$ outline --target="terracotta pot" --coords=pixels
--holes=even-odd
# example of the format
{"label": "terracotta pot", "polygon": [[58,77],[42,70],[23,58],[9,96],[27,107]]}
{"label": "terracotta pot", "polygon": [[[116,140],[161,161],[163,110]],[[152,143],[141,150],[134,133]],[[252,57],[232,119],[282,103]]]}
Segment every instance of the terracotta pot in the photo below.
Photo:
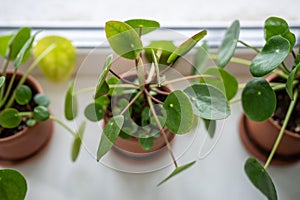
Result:
{"label": "terracotta pot", "polygon": [[[44,148],[50,139],[52,135],[53,131],[53,121],[49,119],[43,122],[39,122],[33,127],[26,127],[21,131],[11,136],[0,138],[0,164],[14,164],[24,160],[36,154]],[[29,76],[26,81],[25,84],[31,87],[34,92],[38,93],[44,93],[41,87],[38,83],[33,77]],[[23,74],[18,73],[15,80],[20,80]],[[9,72],[7,75],[7,80],[11,76]]]}
{"label": "terracotta pot", "polygon": [[[267,120],[263,122],[254,122],[250,120],[244,115],[242,115],[240,122],[239,130],[242,141],[249,152],[259,159],[264,162],[266,161],[277,138],[278,135],[281,128],[278,124],[272,117]],[[271,164],[276,165],[285,165],[290,164],[296,162],[300,159],[300,135],[296,133],[286,130],[283,136],[275,154],[271,163]],[[272,75],[267,78],[268,81],[272,80],[277,77]]]}

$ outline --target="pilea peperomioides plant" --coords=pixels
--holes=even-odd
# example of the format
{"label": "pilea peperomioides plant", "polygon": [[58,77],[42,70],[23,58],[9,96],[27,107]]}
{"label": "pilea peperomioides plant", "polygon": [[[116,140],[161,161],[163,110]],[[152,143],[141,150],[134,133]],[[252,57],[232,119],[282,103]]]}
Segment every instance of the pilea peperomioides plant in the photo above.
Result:
{"label": "pilea peperomioides plant", "polygon": [[[237,82],[234,77],[224,70],[219,68],[212,69],[206,74],[197,74],[169,80],[166,79],[165,74],[173,67],[180,57],[184,56],[188,52],[207,34],[205,30],[199,32],[176,47],[171,41],[160,40],[151,42],[148,46],[143,46],[142,36],[155,30],[161,27],[159,23],[151,20],[138,19],[134,19],[123,22],[119,21],[108,21],[105,26],[105,33],[110,46],[115,53],[123,58],[130,59],[135,66],[133,75],[128,77],[117,74],[113,68],[113,55],[107,57],[100,75],[96,86],[90,89],[94,91],[93,102],[86,107],[85,112],[86,117],[91,121],[97,122],[104,118],[107,122],[103,129],[97,152],[97,159],[98,161],[112,148],[118,137],[130,139],[131,138],[136,138],[142,148],[146,151],[151,150],[154,144],[155,138],[163,138],[165,144],[172,158],[175,169],[170,175],[159,183],[159,185],[163,183],[175,175],[193,165],[195,161],[182,165],[178,165],[172,150],[168,136],[168,131],[172,134],[185,134],[190,132],[201,117],[206,123],[207,127],[215,123],[215,120],[224,119],[230,115],[230,109],[227,101],[232,98],[237,90]],[[86,90],[75,91],[74,87],[74,83],[71,83],[66,96],[65,110],[66,118],[72,121],[76,116],[76,95]],[[188,87],[182,90],[176,90],[172,91],[164,89],[170,84],[189,80],[192,82]],[[230,90],[220,82],[225,82],[229,85],[234,85],[235,91]],[[147,61],[145,57],[150,61],[150,68],[146,67]],[[213,134],[213,129],[210,129],[210,133]],[[213,84],[206,84],[210,82]]]}

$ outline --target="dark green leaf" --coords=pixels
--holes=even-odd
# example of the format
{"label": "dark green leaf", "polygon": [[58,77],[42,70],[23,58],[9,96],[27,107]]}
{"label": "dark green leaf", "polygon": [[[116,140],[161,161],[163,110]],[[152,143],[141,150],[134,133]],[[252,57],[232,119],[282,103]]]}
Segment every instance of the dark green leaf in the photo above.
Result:
{"label": "dark green leaf", "polygon": [[119,136],[123,139],[130,139],[132,136],[126,133],[121,130],[119,134]]}
{"label": "dark green leaf", "polygon": [[124,117],[121,115],[116,115],[110,119],[104,128],[99,145],[97,152],[97,161],[98,161],[110,150],[117,138],[124,123]]}
{"label": "dark green leaf", "polygon": [[43,106],[47,107],[50,103],[50,98],[49,100],[48,96],[41,94],[36,94],[34,97],[34,102],[39,105],[42,106]]}
{"label": "dark green leaf", "polygon": [[65,118],[68,120],[72,120],[77,116],[78,110],[78,105],[76,95],[74,93],[74,82],[71,82],[68,87],[65,98],[65,105],[64,110]]}
{"label": "dark green leaf", "polygon": [[110,86],[118,84],[121,84],[121,81],[117,78],[113,76],[111,77],[107,80],[107,83],[110,87],[109,92],[108,90],[108,94],[112,96],[116,96],[122,94],[123,94],[124,89],[122,88],[114,88]]}
{"label": "dark green leaf", "polygon": [[149,137],[143,138],[145,137],[141,137],[139,138],[138,139],[139,143],[144,150],[151,150],[152,146],[153,148],[154,143],[154,139],[153,137]]}
{"label": "dark green leaf", "polygon": [[109,91],[109,87],[105,80],[108,73],[112,64],[113,55],[109,55],[106,59],[101,73],[98,79],[97,85],[96,87],[96,91],[94,97],[94,99],[98,98],[103,95],[107,93]]}
{"label": "dark green leaf", "polygon": [[2,87],[5,82],[5,78],[6,80],[5,76],[0,76],[0,89]]}
{"label": "dark green leaf", "polygon": [[213,138],[215,133],[216,127],[216,121],[214,120],[203,119],[205,124],[205,127],[208,132],[210,137]]}
{"label": "dark green leaf", "polygon": [[206,41],[204,41],[202,45],[198,47],[196,53],[195,52],[194,62],[193,67],[194,65],[193,71],[193,75],[197,75],[201,73],[206,65],[208,61],[209,57],[208,52],[209,47]]}
{"label": "dark green leaf", "polygon": [[217,54],[217,65],[222,68],[224,68],[228,63],[231,59],[235,51],[239,37],[240,29],[240,24],[238,20],[235,20],[227,30],[224,38],[222,41],[222,42]]}
{"label": "dark green leaf", "polygon": [[26,122],[26,124],[28,127],[32,127],[36,124],[36,120],[32,119],[28,119]]}
{"label": "dark green leaf", "polygon": [[129,25],[136,30],[136,31],[139,35],[140,29],[141,27],[142,29],[142,34],[140,35],[144,35],[157,29],[161,26],[160,25],[158,22],[152,20],[140,19],[130,19],[132,20],[128,20],[124,22]]}
{"label": "dark green leaf", "polygon": [[248,158],[248,159],[245,164],[244,168],[246,173],[248,177],[255,187],[261,191],[269,200],[277,200],[277,193],[274,185],[271,178],[266,171],[261,165],[255,158]]}
{"label": "dark green leaf", "polygon": [[[11,50],[11,55],[10,60],[15,60],[20,51],[23,47],[29,38],[30,38],[31,34],[31,29],[27,27],[25,27],[20,29],[19,28],[18,32],[13,35],[10,40],[8,44]],[[8,55],[8,50],[6,53],[6,58]],[[29,56],[29,55],[29,53],[27,57],[26,60]]]}
{"label": "dark green leaf", "polygon": [[11,169],[1,169],[0,172],[0,199],[5,200],[24,200],[27,192],[27,184],[25,179],[23,175],[19,172],[15,170]]}
{"label": "dark green leaf", "polygon": [[106,96],[102,96],[98,98],[93,101],[98,104],[99,104],[104,107],[105,107],[110,103],[110,99]]}
{"label": "dark green leaf", "polygon": [[132,59],[136,59],[139,55],[141,52],[143,48],[142,42],[139,37],[137,33],[132,27],[125,23],[118,21],[108,21],[105,26],[105,28],[106,36],[111,47],[117,54],[125,58]]}
{"label": "dark green leaf", "polygon": [[0,125],[5,128],[14,128],[18,126],[21,122],[23,117],[19,116],[19,111],[14,108],[8,108],[2,111],[1,110],[0,117]]}
{"label": "dark green leaf", "polygon": [[171,63],[176,60],[178,56],[182,56],[184,55],[192,49],[205,35],[206,37],[207,31],[205,30],[199,32],[190,38],[188,39],[177,47],[169,57],[167,61],[167,63]]}
{"label": "dark green leaf", "polygon": [[71,154],[71,158],[74,163],[77,159],[81,148],[82,140],[86,125],[86,122],[82,122],[79,128],[78,132],[75,137],[73,142]]}
{"label": "dark green leaf", "polygon": [[233,98],[236,94],[238,90],[238,84],[237,80],[233,75],[221,68],[209,68],[203,73],[206,75],[210,75],[216,77],[214,78],[201,78],[200,81],[202,83],[206,83],[211,85],[217,88],[223,92],[226,96],[227,100],[229,100]]}
{"label": "dark green leaf", "polygon": [[221,91],[209,85],[205,84],[195,84],[185,89],[184,91],[188,96],[190,99],[193,106],[194,112],[195,115],[202,118],[207,119],[214,120],[223,119],[229,116],[231,112],[225,96]]}
{"label": "dark green leaf", "polygon": [[159,186],[167,181],[171,178],[178,174],[187,169],[196,163],[196,161],[193,161],[189,163],[181,166],[176,167],[176,169],[167,177],[161,181],[158,185]]}
{"label": "dark green leaf", "polygon": [[16,93],[15,100],[16,100],[18,104],[23,105],[24,105],[28,104],[31,100],[32,96],[32,92],[30,87],[26,85],[22,85],[16,89]]}
{"label": "dark green leaf", "polygon": [[292,101],[293,99],[293,83],[300,68],[300,63],[298,64],[297,65],[294,69],[293,67],[293,69],[289,75],[286,83],[286,90]]}
{"label": "dark green leaf", "polygon": [[185,93],[179,90],[176,90],[169,94],[165,101],[163,105],[167,113],[167,116],[166,125],[172,133],[180,134],[187,133],[192,128],[193,116],[193,109],[191,104],[188,98]]}
{"label": "dark green leaf", "polygon": [[251,64],[250,67],[250,71],[253,76],[260,77],[266,75],[272,71],[283,62],[288,55],[289,53],[290,46],[289,41],[284,38],[280,36],[273,36],[273,37],[269,39],[263,48],[261,52],[257,54],[255,58],[253,59]]}
{"label": "dark green leaf", "polygon": [[91,121],[95,122],[99,121],[103,118],[105,110],[104,110],[103,106],[97,103],[92,103],[88,105],[85,109],[84,113],[87,119],[89,119]]}
{"label": "dark green leaf", "polygon": [[44,121],[48,119],[49,119],[50,115],[49,111],[46,107],[42,106],[38,106],[34,108],[33,113],[33,118],[38,121]]}
{"label": "dark green leaf", "polygon": [[8,44],[10,40],[12,37],[12,35],[2,35],[4,36],[0,36],[0,56],[5,57],[6,53],[8,49]]}
{"label": "dark green leaf", "polygon": [[290,50],[291,52],[296,42],[296,38],[294,34],[290,32],[290,31],[289,27],[287,23],[284,19],[276,17],[269,17],[265,22],[264,28],[265,36],[265,40],[267,41],[272,37],[278,35],[282,36],[290,42]]}
{"label": "dark green leaf", "polygon": [[254,121],[263,121],[268,119],[272,115],[275,110],[276,106],[276,97],[275,93],[269,84],[265,79],[261,78],[255,78],[248,82],[242,93],[242,105],[245,113],[248,118]]}

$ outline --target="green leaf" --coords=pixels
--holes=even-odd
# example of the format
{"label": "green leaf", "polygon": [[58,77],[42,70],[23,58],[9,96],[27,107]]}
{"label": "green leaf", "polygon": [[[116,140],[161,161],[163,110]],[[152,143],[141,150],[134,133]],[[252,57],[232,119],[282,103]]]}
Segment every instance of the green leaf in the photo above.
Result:
{"label": "green leaf", "polygon": [[96,122],[101,120],[102,118],[103,120],[105,110],[102,105],[101,105],[97,103],[92,103],[88,105],[85,109],[84,113],[87,119],[88,119],[93,122]]}
{"label": "green leaf", "polygon": [[77,159],[81,148],[83,135],[85,130],[86,124],[85,120],[84,122],[82,122],[79,128],[78,132],[75,137],[73,142],[71,154],[71,158],[74,163]]}
{"label": "green leaf", "polygon": [[132,27],[125,23],[118,21],[108,21],[105,26],[105,28],[106,36],[111,47],[117,54],[125,58],[133,60],[137,58],[142,51],[143,47],[142,42],[139,37],[137,33]]}
{"label": "green leaf", "polygon": [[157,186],[159,186],[167,181],[171,178],[178,174],[187,169],[196,163],[196,161],[193,161],[189,163],[181,166],[176,167],[176,169],[167,177],[160,182]]}
{"label": "green leaf", "polygon": [[42,106],[43,106],[47,107],[50,103],[50,98],[49,100],[48,96],[41,94],[36,94],[34,97],[34,102],[39,105]]}
{"label": "green leaf", "polygon": [[185,93],[179,90],[176,90],[169,94],[165,101],[163,105],[167,113],[166,125],[172,133],[179,134],[187,133],[192,128],[193,116],[193,109],[188,97]]}
{"label": "green leaf", "polygon": [[246,173],[248,177],[255,187],[261,191],[269,200],[277,200],[277,193],[274,185],[271,178],[266,171],[255,158],[248,158],[245,164],[244,168]]}
{"label": "green leaf", "polygon": [[224,68],[228,63],[231,59],[235,51],[239,37],[240,31],[240,24],[238,20],[235,20],[227,30],[223,40],[217,54],[217,63],[218,67]]}
{"label": "green leaf", "polygon": [[6,77],[4,76],[0,76],[0,88],[2,88],[2,87],[5,82]]}
{"label": "green leaf", "polygon": [[261,52],[257,54],[255,58],[253,59],[251,64],[250,67],[250,71],[253,76],[260,77],[266,75],[271,72],[284,61],[287,56],[288,56],[290,47],[289,41],[284,38],[280,36],[273,36],[273,37],[269,39],[263,48]]}
{"label": "green leaf", "polygon": [[209,85],[205,84],[195,84],[191,86],[190,86],[183,91],[188,95],[188,96],[191,101],[194,110],[194,114],[199,117],[206,119],[213,120],[223,119],[229,116],[231,112],[225,96],[221,91]]}
{"label": "green leaf", "polygon": [[208,61],[209,57],[208,52],[209,47],[206,41],[204,41],[202,45],[198,47],[194,57],[194,62],[193,67],[194,65],[193,71],[193,75],[197,75],[201,73],[206,65]]}
{"label": "green leaf", "polygon": [[65,118],[68,120],[72,120],[77,116],[78,110],[78,105],[76,95],[74,93],[74,82],[71,82],[68,87],[65,98],[65,103],[64,110]]}
{"label": "green leaf", "polygon": [[169,57],[167,61],[167,63],[171,63],[176,60],[178,56],[182,56],[184,55],[192,49],[205,35],[206,37],[207,31],[205,30],[199,32],[190,38],[188,39],[177,47]]}
{"label": "green leaf", "polygon": [[93,101],[98,104],[99,104],[104,107],[105,107],[110,103],[110,99],[106,96],[102,96],[98,98]]}
{"label": "green leaf", "polygon": [[76,49],[73,45],[71,41],[66,38],[59,36],[46,36],[38,41],[34,48],[33,54],[36,60],[50,45],[55,45],[55,48],[44,57],[39,63],[39,67],[42,72],[45,76],[47,78],[52,81],[56,82],[60,82],[69,78],[72,74],[75,68],[76,62]]}
{"label": "green leaf", "polygon": [[124,22],[129,25],[136,30],[136,31],[139,35],[140,29],[141,28],[142,28],[142,32],[141,35],[144,35],[157,29],[161,26],[160,25],[158,22],[152,20],[142,19],[130,19],[132,20],[128,20]]}
{"label": "green leaf", "polygon": [[300,68],[300,63],[298,64],[297,65],[294,69],[293,67],[293,69],[289,75],[286,83],[286,90],[288,94],[292,101],[293,99],[293,83]]}
{"label": "green leaf", "polygon": [[143,149],[147,151],[147,150],[151,150],[152,146],[153,148],[154,142],[154,138],[152,137],[142,137],[138,138],[139,143]]}
{"label": "green leaf", "polygon": [[28,127],[32,127],[36,124],[36,120],[32,119],[28,119],[26,122],[26,124]]}
{"label": "green leaf", "polygon": [[26,85],[22,85],[16,89],[16,94],[15,99],[19,105],[25,105],[29,103],[31,101],[32,97],[32,92],[30,87]]}
{"label": "green leaf", "polygon": [[266,120],[270,117],[271,117],[276,107],[276,97],[275,93],[269,84],[265,79],[261,78],[255,78],[250,81],[247,84],[242,93],[242,105],[245,113],[248,118],[254,121],[262,121]]}
{"label": "green leaf", "polygon": [[213,138],[215,133],[216,127],[216,121],[214,120],[203,119],[205,124],[205,127],[208,132],[210,137]]}
{"label": "green leaf", "polygon": [[104,128],[98,148],[97,153],[97,161],[98,161],[110,150],[117,138],[124,123],[124,117],[121,115],[115,115],[117,116],[113,116],[108,122]]}
{"label": "green leaf", "polygon": [[229,100],[233,98],[236,94],[238,90],[238,84],[237,80],[233,75],[221,68],[209,68],[202,74],[206,75],[210,75],[215,77],[217,78],[201,78],[200,81],[202,83],[206,83],[211,85],[217,88],[223,92],[226,96],[227,100]]}
{"label": "green leaf", "polygon": [[101,73],[99,76],[98,80],[94,97],[94,99],[98,98],[103,95],[109,92],[109,87],[105,80],[108,73],[112,64],[113,55],[109,55],[106,59]]}
{"label": "green leaf", "polygon": [[8,44],[12,37],[12,35],[2,35],[4,36],[0,36],[0,56],[5,57],[6,55],[6,53],[9,47],[8,48]]}
{"label": "green leaf", "polygon": [[33,118],[38,121],[44,121],[48,119],[49,119],[50,115],[49,111],[46,107],[42,106],[38,106],[34,108],[33,113]]}
{"label": "green leaf", "polygon": [[[11,49],[11,53],[10,60],[15,60],[20,51],[23,47],[29,38],[30,38],[31,34],[31,29],[27,27],[26,27],[19,29],[11,38],[8,44],[9,48]],[[6,59],[8,55],[8,50],[6,53]],[[29,53],[26,58],[23,59],[28,59],[29,57]]]}
{"label": "green leaf", "polygon": [[272,37],[278,35],[282,36],[290,42],[290,52],[292,51],[296,41],[296,38],[294,34],[290,32],[290,30],[288,24],[284,19],[276,17],[269,17],[265,22],[264,28],[265,36],[265,40],[267,41]]}
{"label": "green leaf", "polygon": [[22,118],[19,114],[18,110],[14,108],[8,108],[2,111],[1,110],[0,117],[0,125],[5,128],[14,128],[18,126],[21,123],[22,119]]}
{"label": "green leaf", "polygon": [[27,192],[27,184],[25,179],[23,175],[19,172],[15,170],[11,169],[1,169],[0,172],[0,199],[5,200],[24,200]]}

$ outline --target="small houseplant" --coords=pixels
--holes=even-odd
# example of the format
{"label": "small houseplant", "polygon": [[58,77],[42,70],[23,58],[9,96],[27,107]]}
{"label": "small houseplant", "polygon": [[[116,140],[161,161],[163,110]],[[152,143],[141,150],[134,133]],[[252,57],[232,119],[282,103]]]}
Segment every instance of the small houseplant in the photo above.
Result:
{"label": "small houseplant", "polygon": [[[71,55],[75,56],[75,49],[67,39],[57,36],[46,37],[40,40],[38,44],[34,46],[34,51],[35,58],[31,64],[24,73],[20,72],[21,65],[28,60],[31,54],[32,47],[36,37],[39,32],[32,34],[30,28],[25,27],[12,34],[1,36],[0,41],[1,45],[0,50],[0,55],[4,57],[4,62],[0,78],[0,157],[1,163],[14,163],[25,159],[33,155],[43,148],[51,137],[53,130],[53,120],[63,123],[50,114],[48,107],[50,100],[43,92],[36,80],[30,74],[38,64],[42,64],[42,68],[53,67],[52,61],[56,63],[52,53],[56,54]],[[72,71],[75,63],[69,67],[69,60],[63,60],[67,63],[68,71]],[[9,62],[13,62],[13,70],[10,70]],[[69,51],[64,50],[63,47],[67,47]],[[50,74],[49,78],[54,77]],[[67,68],[59,70],[64,71]],[[64,67],[62,64],[60,67]]]}
{"label": "small houseplant", "polygon": [[[134,19],[123,22],[119,21],[108,21],[105,26],[105,33],[110,46],[115,53],[123,58],[131,60],[135,64],[134,72],[127,77],[116,73],[113,68],[113,56],[109,55],[105,61],[96,86],[90,89],[75,90],[73,81],[70,85],[66,95],[65,115],[68,120],[73,120],[77,114],[77,104],[76,95],[85,91],[94,91],[92,101],[85,109],[84,113],[89,120],[97,122],[104,118],[105,123],[97,151],[97,160],[99,161],[114,145],[120,148],[117,140],[133,140],[138,143],[143,152],[150,152],[159,137],[164,141],[162,146],[166,146],[172,158],[175,169],[166,179],[162,180],[159,184],[163,183],[173,176],[193,165],[195,161],[182,165],[178,165],[173,154],[170,135],[177,134],[185,134],[191,131],[198,119],[203,119],[207,126],[214,124],[216,120],[225,118],[230,115],[230,109],[227,101],[232,98],[237,90],[237,80],[223,69],[216,68],[206,74],[201,75],[197,74],[170,80],[165,80],[165,73],[173,67],[178,59],[183,56],[193,48],[206,34],[205,30],[199,32],[176,47],[171,41],[155,41],[147,46],[143,46],[142,36],[159,28],[159,23],[155,21],[142,19]],[[192,84],[184,90],[171,90],[167,88],[169,84],[192,79]],[[221,82],[227,82],[235,91],[230,90],[225,86],[220,86]],[[149,61],[151,66],[148,71],[145,66]],[[214,84],[205,84],[210,78]],[[73,144],[79,147],[80,139]],[[212,127],[209,132],[213,133]]]}
{"label": "small houseplant", "polygon": [[[265,44],[261,50],[254,47],[239,40],[239,30],[238,21],[235,21],[227,31],[227,36],[222,43],[220,51],[228,51],[223,56],[217,57],[221,60],[225,60],[235,62],[249,66],[250,71],[253,78],[245,84],[241,85],[243,89],[241,97],[242,106],[245,114],[242,118],[240,128],[241,138],[248,150],[264,162],[266,163],[263,167],[256,158],[249,158],[245,164],[245,171],[252,183],[269,199],[277,199],[277,193],[271,178],[266,171],[273,158],[275,159],[275,164],[287,164],[288,160],[294,162],[299,160],[300,148],[298,103],[297,102],[299,95],[299,84],[300,54],[294,52],[296,41],[295,35],[291,32],[287,22],[283,19],[276,17],[271,17],[265,20],[264,28]],[[255,51],[257,54],[251,61],[240,59],[232,58],[236,45],[237,42]],[[287,59],[291,57],[293,61],[288,65]],[[271,131],[266,130],[267,127],[272,127]],[[252,128],[251,124],[259,127],[257,128]],[[284,150],[283,145],[289,146]],[[264,78],[267,74],[268,78]]]}

